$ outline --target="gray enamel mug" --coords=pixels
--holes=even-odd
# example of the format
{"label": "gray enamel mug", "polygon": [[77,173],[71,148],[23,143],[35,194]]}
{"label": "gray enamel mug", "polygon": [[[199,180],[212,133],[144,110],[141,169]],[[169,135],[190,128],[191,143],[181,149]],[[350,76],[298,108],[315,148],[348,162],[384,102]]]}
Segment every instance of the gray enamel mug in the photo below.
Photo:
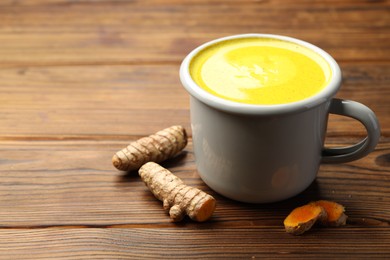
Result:
{"label": "gray enamel mug", "polygon": [[[200,46],[187,55],[180,66],[180,78],[183,85],[190,95],[190,108],[194,153],[198,172],[203,181],[212,189],[224,196],[239,201],[253,203],[266,203],[280,201],[296,195],[303,191],[313,182],[316,177],[321,163],[342,163],[360,159],[373,151],[380,137],[380,126],[374,113],[366,106],[357,102],[334,98],[341,85],[341,72],[337,63],[328,53],[309,43],[290,37],[266,34],[246,34],[227,37],[211,41]],[[232,38],[262,37],[289,41],[308,48],[321,55],[331,67],[332,77],[328,85],[318,93],[313,96],[296,102],[274,105],[254,105],[235,102],[215,96],[198,86],[191,77],[189,67],[192,60],[198,52],[209,46]],[[367,132],[367,137],[357,144],[347,147],[325,148],[324,143],[329,113],[350,117],[360,121],[364,126]]]}

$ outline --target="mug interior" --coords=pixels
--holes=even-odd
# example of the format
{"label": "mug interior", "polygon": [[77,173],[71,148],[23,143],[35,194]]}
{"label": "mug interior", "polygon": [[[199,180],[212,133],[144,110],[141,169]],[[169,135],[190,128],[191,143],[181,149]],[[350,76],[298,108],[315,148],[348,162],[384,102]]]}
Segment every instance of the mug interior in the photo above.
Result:
{"label": "mug interior", "polygon": [[[241,34],[220,38],[206,43],[198,47],[188,54],[181,64],[180,71],[180,78],[183,85],[188,92],[195,98],[204,103],[217,109],[229,112],[243,114],[264,115],[285,113],[289,113],[302,110],[305,110],[323,103],[331,99],[339,89],[341,82],[341,72],[337,63],[328,53],[316,46],[307,42],[301,40],[286,36],[267,34]],[[275,39],[294,43],[300,45],[309,49],[321,56],[328,64],[332,73],[329,83],[321,90],[317,93],[305,99],[290,103],[269,105],[248,104],[232,101],[218,97],[208,92],[196,84],[190,74],[190,64],[194,57],[201,51],[210,46],[220,42],[239,38],[260,38]]]}

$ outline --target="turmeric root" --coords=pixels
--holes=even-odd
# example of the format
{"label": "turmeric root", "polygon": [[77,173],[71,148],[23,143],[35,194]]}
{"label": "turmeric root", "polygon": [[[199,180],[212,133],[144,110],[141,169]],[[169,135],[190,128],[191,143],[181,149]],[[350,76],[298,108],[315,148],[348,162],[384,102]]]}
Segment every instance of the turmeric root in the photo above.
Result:
{"label": "turmeric root", "polygon": [[215,199],[206,193],[196,188],[185,185],[182,180],[173,174],[168,170],[153,162],[148,162],[139,169],[139,174],[146,185],[149,188],[156,198],[163,202],[163,207],[169,214],[172,219],[176,222],[182,220],[186,214],[193,220],[200,222],[208,220],[214,212],[216,203]]}
{"label": "turmeric root", "polygon": [[341,226],[346,224],[347,217],[344,213],[345,210],[343,206],[335,202],[331,201],[324,200],[320,200],[315,202],[315,204],[320,206],[324,208],[327,213],[327,218],[322,220],[320,224],[327,226]]}
{"label": "turmeric root", "polygon": [[323,220],[327,218],[327,214],[324,208],[314,203],[310,203],[303,206],[297,208],[292,211],[287,217],[284,221],[285,231],[294,235],[301,235],[312,227],[317,220]]}
{"label": "turmeric root", "polygon": [[284,225],[287,232],[295,235],[299,235],[310,229],[317,221],[321,224],[327,226],[341,226],[346,224],[347,217],[344,213],[344,207],[336,202],[324,200],[319,200],[294,209],[287,217],[284,221]]}
{"label": "turmeric root", "polygon": [[136,141],[131,143],[125,148],[119,151],[113,156],[112,161],[113,164],[117,169],[125,171],[130,171],[139,169],[144,164],[150,161],[157,162],[161,162],[178,154],[187,144],[187,135],[185,129],[181,126],[172,126],[147,137],[144,137]]}

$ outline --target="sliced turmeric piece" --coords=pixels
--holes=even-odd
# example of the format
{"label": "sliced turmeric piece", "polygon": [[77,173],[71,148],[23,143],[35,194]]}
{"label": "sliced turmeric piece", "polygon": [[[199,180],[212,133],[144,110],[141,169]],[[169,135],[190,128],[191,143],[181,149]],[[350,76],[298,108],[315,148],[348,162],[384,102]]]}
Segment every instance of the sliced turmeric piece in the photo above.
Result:
{"label": "sliced turmeric piece", "polygon": [[193,220],[200,222],[208,220],[215,210],[216,202],[212,196],[196,188],[185,185],[182,180],[158,164],[153,162],[148,162],[139,169],[139,173],[140,177],[156,198],[163,202],[163,208],[167,211],[174,222],[181,221],[186,214]]}
{"label": "sliced turmeric piece", "polygon": [[150,161],[157,162],[161,162],[175,156],[181,152],[187,144],[187,135],[184,127],[177,125],[162,130],[154,134],[140,139],[131,143],[126,147],[115,154],[112,159],[113,165],[119,170],[128,171],[137,170],[144,164]]}
{"label": "sliced turmeric piece", "polygon": [[327,218],[319,222],[322,224],[328,226],[341,226],[346,224],[347,217],[348,216],[344,214],[345,210],[343,206],[335,202],[331,201],[324,200],[320,200],[315,202],[315,204],[324,208],[327,213]]}
{"label": "sliced turmeric piece", "polygon": [[316,222],[318,220],[322,221],[327,218],[327,214],[324,208],[314,203],[310,203],[303,206],[296,208],[288,215],[284,221],[284,224],[286,232],[295,235],[300,235],[309,230]]}

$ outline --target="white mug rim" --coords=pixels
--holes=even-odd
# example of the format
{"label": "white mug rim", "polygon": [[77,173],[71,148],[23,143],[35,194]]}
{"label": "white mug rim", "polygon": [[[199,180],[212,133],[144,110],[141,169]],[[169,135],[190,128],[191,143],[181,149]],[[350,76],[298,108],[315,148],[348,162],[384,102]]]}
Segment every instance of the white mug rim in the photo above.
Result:
{"label": "white mug rim", "polygon": [[[309,109],[317,106],[331,99],[336,93],[340,87],[341,83],[341,71],[339,66],[332,56],[320,48],[310,43],[292,37],[272,34],[250,33],[252,34],[241,34],[224,37],[209,41],[199,46],[190,52],[184,59],[180,67],[180,79],[184,87],[193,97],[206,104],[217,109],[228,112],[251,115],[262,115],[281,114],[295,112]],[[291,42],[305,47],[320,55],[329,64],[332,74],[330,81],[321,91],[305,99],[290,103],[270,105],[257,105],[241,103],[221,98],[214,95],[208,92],[196,84],[190,75],[189,68],[190,63],[193,57],[202,50],[209,46],[219,42],[238,38],[263,38],[276,39]]]}

